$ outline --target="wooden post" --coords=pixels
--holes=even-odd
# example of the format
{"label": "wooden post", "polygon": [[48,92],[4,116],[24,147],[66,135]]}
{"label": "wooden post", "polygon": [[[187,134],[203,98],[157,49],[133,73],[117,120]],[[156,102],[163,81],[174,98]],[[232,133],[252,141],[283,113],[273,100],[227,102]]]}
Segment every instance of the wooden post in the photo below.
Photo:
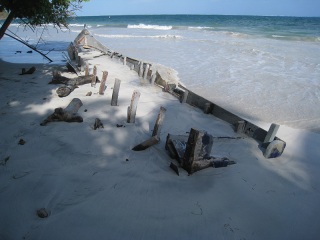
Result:
{"label": "wooden post", "polygon": [[185,90],[182,97],[182,103],[186,103],[187,101],[188,96],[189,92],[186,90]]}
{"label": "wooden post", "polygon": [[[205,132],[203,131],[199,131],[195,129],[191,128],[184,155],[182,159],[182,166],[190,175],[194,172],[214,165],[213,161],[210,156],[211,151],[213,142],[213,137]],[[217,160],[217,158],[214,159]]]}
{"label": "wooden post", "polygon": [[149,64],[147,64],[145,68],[143,78],[146,79],[147,79],[147,77],[149,69]]}
{"label": "wooden post", "polygon": [[96,79],[97,73],[97,69],[96,65],[94,65],[93,70],[93,76],[91,84],[92,87],[95,87],[96,85]]}
{"label": "wooden post", "polygon": [[142,77],[143,73],[143,67],[144,63],[142,62],[140,62],[139,75],[139,77]]}
{"label": "wooden post", "polygon": [[245,121],[241,120],[242,121],[238,121],[237,129],[236,132],[240,134],[241,133],[243,133],[245,126]]}
{"label": "wooden post", "polygon": [[160,109],[156,122],[154,127],[152,136],[157,136],[157,137],[160,141],[160,134],[163,122],[165,115],[166,110],[165,108],[161,106]]}
{"label": "wooden post", "polygon": [[153,72],[155,73],[152,73],[151,80],[151,84],[154,84],[157,76],[157,72]]}
{"label": "wooden post", "polygon": [[127,122],[130,123],[134,123],[135,121],[136,112],[138,103],[140,96],[141,95],[139,91],[135,90],[133,93],[130,106],[128,107],[127,118]]}
{"label": "wooden post", "polygon": [[192,166],[195,159],[195,154],[198,141],[199,143],[200,137],[200,132],[194,129],[191,129],[188,140],[186,146],[186,148],[184,156],[182,160],[182,166],[188,173],[192,173]]}
{"label": "wooden post", "polygon": [[127,61],[127,57],[124,57],[123,61],[123,65],[126,65]]}
{"label": "wooden post", "polygon": [[214,105],[211,103],[205,103],[204,112],[205,114],[209,114],[213,111]]}
{"label": "wooden post", "polygon": [[117,106],[118,100],[119,90],[120,88],[121,80],[116,78],[115,81],[113,91],[111,103],[111,106]]}
{"label": "wooden post", "polygon": [[264,143],[272,142],[274,139],[280,126],[274,123],[272,123],[266,136],[264,140]]}
{"label": "wooden post", "polygon": [[88,61],[85,61],[85,76],[88,76],[89,74],[89,65]]}
{"label": "wooden post", "polygon": [[105,89],[105,84],[107,79],[108,73],[107,71],[103,71],[102,79],[100,84],[99,93],[100,95],[104,95]]}

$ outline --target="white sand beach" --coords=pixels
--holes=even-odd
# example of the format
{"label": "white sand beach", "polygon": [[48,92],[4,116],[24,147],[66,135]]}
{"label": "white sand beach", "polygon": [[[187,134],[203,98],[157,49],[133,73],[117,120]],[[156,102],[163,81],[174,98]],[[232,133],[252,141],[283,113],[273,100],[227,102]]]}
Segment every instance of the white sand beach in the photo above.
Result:
{"label": "white sand beach", "polygon": [[[232,139],[215,139],[211,155],[230,158],[237,163],[225,168],[209,168],[190,175],[180,167],[180,177],[169,166],[172,161],[165,149],[166,134],[186,134],[193,128],[206,131],[216,137],[239,137],[230,125],[189,105],[180,103],[178,99],[141,79],[136,72],[107,56],[102,56],[89,62],[97,67],[100,80],[103,71],[108,71],[107,88],[104,95],[98,95],[98,85],[94,88],[89,84],[80,86],[65,98],[58,97],[56,91],[58,85],[47,84],[52,80],[52,70],[62,67],[48,64],[16,64],[0,61],[0,133],[0,240],[27,239],[217,239],[317,239],[320,234],[320,180],[320,134],[281,126],[277,135],[288,144],[281,158],[268,159],[264,157],[258,142],[250,138]],[[58,107],[65,108],[73,98],[80,98],[83,104],[78,113],[83,117],[83,123],[52,122],[43,127],[39,124]],[[161,105],[167,109],[162,130],[160,143],[143,151],[135,152],[130,149],[150,137]],[[126,124],[127,110],[134,90],[140,91],[141,95],[137,110],[136,123]],[[121,80],[118,106],[110,106],[115,77]],[[36,211],[44,207],[49,213],[48,218],[39,218]],[[27,69],[36,66],[36,71],[30,75],[20,75],[22,67]],[[92,129],[96,117],[102,121],[104,128]],[[19,144],[20,139],[25,141],[24,145]],[[71,78],[71,73],[62,73]],[[85,95],[92,90],[92,96]]]}

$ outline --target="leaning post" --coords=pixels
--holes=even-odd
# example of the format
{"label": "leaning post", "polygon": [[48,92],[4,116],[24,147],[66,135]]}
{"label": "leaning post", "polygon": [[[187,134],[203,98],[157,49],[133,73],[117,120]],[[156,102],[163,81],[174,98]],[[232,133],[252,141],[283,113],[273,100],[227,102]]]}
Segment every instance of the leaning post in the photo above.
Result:
{"label": "leaning post", "polygon": [[136,112],[138,103],[140,96],[141,95],[139,91],[135,90],[133,93],[130,106],[128,107],[127,116],[127,122],[130,123],[134,123],[135,121]]}

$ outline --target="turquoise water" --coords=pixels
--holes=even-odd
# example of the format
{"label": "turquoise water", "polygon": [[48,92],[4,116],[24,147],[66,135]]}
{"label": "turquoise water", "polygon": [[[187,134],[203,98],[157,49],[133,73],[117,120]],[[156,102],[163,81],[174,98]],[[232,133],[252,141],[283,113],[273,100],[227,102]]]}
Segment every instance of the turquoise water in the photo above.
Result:
{"label": "turquoise water", "polygon": [[139,25],[142,27],[153,26],[154,28],[159,27],[167,28],[172,30],[179,29],[189,29],[196,28],[208,31],[228,31],[246,34],[262,36],[270,38],[284,38],[290,40],[320,41],[320,18],[290,17],[237,16],[215,15],[138,15],[136,16],[105,16],[79,17],[70,20],[70,24],[86,24],[92,27],[113,28],[126,28]]}

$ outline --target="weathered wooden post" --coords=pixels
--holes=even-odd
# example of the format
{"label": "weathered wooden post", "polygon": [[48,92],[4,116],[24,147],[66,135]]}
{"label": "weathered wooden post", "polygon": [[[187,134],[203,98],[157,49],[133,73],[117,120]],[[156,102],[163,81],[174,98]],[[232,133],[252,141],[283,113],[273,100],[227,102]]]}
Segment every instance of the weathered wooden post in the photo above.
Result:
{"label": "weathered wooden post", "polygon": [[238,121],[237,128],[236,132],[239,134],[244,132],[245,125],[245,121],[241,120],[242,121]]}
{"label": "weathered wooden post", "polygon": [[146,81],[148,73],[149,69],[149,64],[146,64],[146,66],[144,72],[144,73],[143,77]]}
{"label": "weathered wooden post", "polygon": [[99,93],[100,95],[104,95],[105,89],[106,88],[105,85],[107,79],[108,73],[107,71],[103,71],[102,79],[100,84]]}
{"label": "weathered wooden post", "polygon": [[209,103],[205,103],[204,112],[205,114],[209,114],[213,111],[214,105],[213,104],[208,102]]}
{"label": "weathered wooden post", "polygon": [[111,106],[117,106],[118,104],[118,100],[119,90],[120,88],[121,80],[116,78],[115,81],[113,91],[111,103]]}
{"label": "weathered wooden post", "polygon": [[144,63],[142,62],[140,62],[139,75],[139,77],[142,77],[143,73],[143,69]]}
{"label": "weathered wooden post", "polygon": [[274,140],[276,136],[278,130],[280,126],[278,124],[272,123],[266,136],[262,145],[262,147],[265,147],[264,156],[264,157],[269,158],[276,158],[281,156],[284,151],[286,144],[284,141],[280,140]]}
{"label": "weathered wooden post", "polygon": [[85,61],[85,76],[88,76],[89,74],[89,65],[88,61]]}
{"label": "weathered wooden post", "polygon": [[141,95],[139,91],[135,90],[133,93],[130,106],[128,107],[127,116],[127,122],[130,123],[134,123],[135,121],[136,112],[138,103],[140,96]]}
{"label": "weathered wooden post", "polygon": [[164,118],[166,110],[164,107],[160,107],[160,110],[154,127],[152,137],[134,147],[132,150],[137,151],[141,151],[146,149],[156,144],[160,141],[160,134]]}
{"label": "weathered wooden post", "polygon": [[126,65],[127,61],[127,57],[124,56],[123,61],[123,65]]}
{"label": "weathered wooden post", "polygon": [[151,80],[151,81],[152,86],[155,82],[157,76],[157,72],[156,71],[152,73]]}
{"label": "weathered wooden post", "polygon": [[159,140],[160,138],[160,134],[161,130],[165,115],[166,110],[165,108],[161,106],[160,109],[156,122],[154,127],[152,136],[157,136]]}
{"label": "weathered wooden post", "polygon": [[264,140],[264,143],[272,142],[274,139],[280,126],[278,124],[272,123],[266,136]]}
{"label": "weathered wooden post", "polygon": [[189,92],[186,90],[185,90],[182,96],[181,104],[182,103],[186,103],[187,101],[188,96]]}
{"label": "weathered wooden post", "polygon": [[96,79],[97,73],[97,69],[96,65],[94,65],[93,70],[93,76],[91,84],[92,87],[95,87],[96,85]]}

